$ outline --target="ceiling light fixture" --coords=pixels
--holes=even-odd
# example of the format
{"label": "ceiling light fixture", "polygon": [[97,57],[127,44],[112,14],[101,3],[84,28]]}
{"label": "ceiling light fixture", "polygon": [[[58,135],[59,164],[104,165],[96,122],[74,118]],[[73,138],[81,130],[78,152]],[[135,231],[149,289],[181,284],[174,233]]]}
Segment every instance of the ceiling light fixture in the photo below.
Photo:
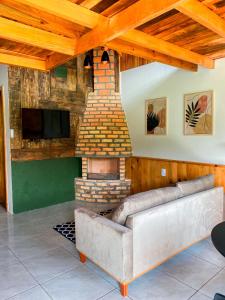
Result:
{"label": "ceiling light fixture", "polygon": [[110,63],[110,61],[109,56],[107,50],[109,49],[105,47],[103,48],[104,50],[101,58],[101,62],[104,64],[106,64]]}
{"label": "ceiling light fixture", "polygon": [[84,61],[84,68],[87,69],[91,69],[93,65],[93,64],[90,53],[89,52],[87,53],[86,54]]}

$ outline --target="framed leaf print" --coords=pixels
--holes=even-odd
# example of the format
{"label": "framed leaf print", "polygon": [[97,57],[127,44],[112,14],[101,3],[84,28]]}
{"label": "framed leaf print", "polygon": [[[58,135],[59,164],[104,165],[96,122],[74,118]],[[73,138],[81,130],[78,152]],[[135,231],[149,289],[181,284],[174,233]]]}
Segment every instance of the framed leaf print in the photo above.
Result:
{"label": "framed leaf print", "polygon": [[167,131],[167,99],[168,98],[164,97],[162,98],[158,98],[154,99],[146,100],[146,110],[145,114],[146,118],[146,134],[149,135],[166,135]]}
{"label": "framed leaf print", "polygon": [[206,91],[204,92],[198,92],[184,95],[184,106],[185,110],[184,123],[184,135],[211,135],[213,132],[213,91]]}

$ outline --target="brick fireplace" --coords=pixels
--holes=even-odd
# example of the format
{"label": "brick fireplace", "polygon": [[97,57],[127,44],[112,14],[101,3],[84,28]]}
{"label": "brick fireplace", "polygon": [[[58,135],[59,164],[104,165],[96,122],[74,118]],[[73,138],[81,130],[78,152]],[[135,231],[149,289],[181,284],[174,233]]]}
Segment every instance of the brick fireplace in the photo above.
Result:
{"label": "brick fireplace", "polygon": [[119,202],[130,193],[131,180],[125,178],[125,158],[131,156],[131,144],[125,115],[121,103],[120,94],[115,91],[115,54],[113,50],[108,51],[110,60],[110,64],[101,64],[102,49],[94,49],[93,55],[94,71],[94,92],[89,93],[86,109],[80,127],[78,141],[76,147],[76,155],[82,157],[82,177],[75,179],[76,200],[92,202]]}

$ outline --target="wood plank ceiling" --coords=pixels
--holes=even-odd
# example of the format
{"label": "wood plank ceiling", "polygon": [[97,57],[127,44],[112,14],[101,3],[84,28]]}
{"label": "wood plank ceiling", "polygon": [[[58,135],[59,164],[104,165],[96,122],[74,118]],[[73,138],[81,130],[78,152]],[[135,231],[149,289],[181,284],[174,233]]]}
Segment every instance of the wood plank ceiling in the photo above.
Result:
{"label": "wood plank ceiling", "polygon": [[[197,71],[198,65],[208,68],[214,68],[214,60],[225,56],[225,0],[97,0],[1,0],[0,5],[0,63],[22,66],[43,70],[48,70],[78,55],[98,46],[107,46],[118,51],[123,59],[122,69],[127,69],[129,64],[134,66],[149,62],[156,61],[192,71]],[[131,61],[131,56],[136,58]]]}

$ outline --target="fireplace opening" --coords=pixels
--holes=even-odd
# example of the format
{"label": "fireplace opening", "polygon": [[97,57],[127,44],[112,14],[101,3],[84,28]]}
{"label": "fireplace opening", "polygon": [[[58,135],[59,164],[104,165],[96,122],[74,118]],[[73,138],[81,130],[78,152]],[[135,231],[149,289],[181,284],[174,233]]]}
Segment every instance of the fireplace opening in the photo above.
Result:
{"label": "fireplace opening", "polygon": [[111,180],[115,180],[120,179],[120,165],[119,158],[88,158],[88,170],[87,177],[88,179]]}

